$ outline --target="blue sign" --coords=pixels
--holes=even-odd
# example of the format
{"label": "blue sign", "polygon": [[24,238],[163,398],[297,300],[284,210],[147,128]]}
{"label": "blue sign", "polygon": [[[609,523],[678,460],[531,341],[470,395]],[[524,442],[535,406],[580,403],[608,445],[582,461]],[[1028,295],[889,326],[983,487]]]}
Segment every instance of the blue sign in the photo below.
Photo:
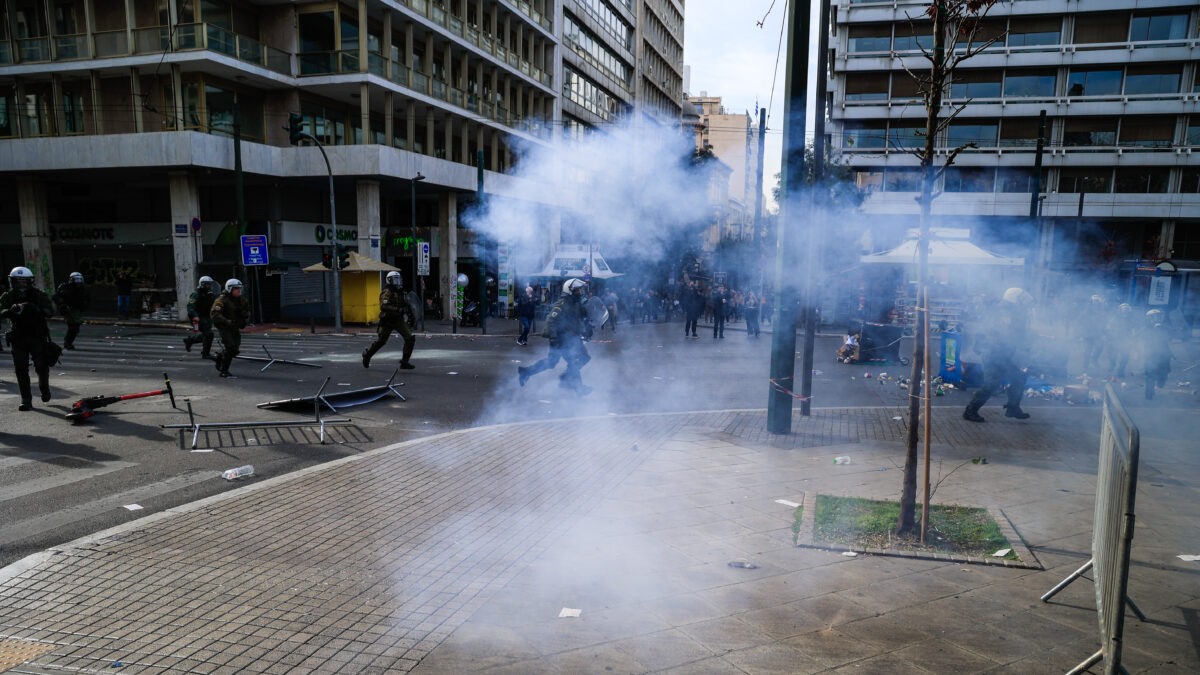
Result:
{"label": "blue sign", "polygon": [[264,235],[242,235],[241,240],[242,264],[246,266],[259,266],[268,264],[267,237]]}

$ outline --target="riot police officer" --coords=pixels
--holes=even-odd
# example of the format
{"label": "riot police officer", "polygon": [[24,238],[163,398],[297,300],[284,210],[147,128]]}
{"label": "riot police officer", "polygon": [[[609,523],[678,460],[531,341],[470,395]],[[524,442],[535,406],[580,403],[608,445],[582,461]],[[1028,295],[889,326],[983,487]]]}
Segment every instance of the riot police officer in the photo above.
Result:
{"label": "riot police officer", "polygon": [[12,269],[9,276],[10,289],[0,296],[0,316],[10,321],[11,329],[6,336],[10,346],[21,399],[19,411],[32,410],[32,399],[29,364],[31,358],[37,374],[42,402],[51,401],[49,382],[49,371],[52,347],[49,338],[47,319],[53,312],[52,300],[42,291],[34,287],[34,276],[31,270],[21,265]]}
{"label": "riot police officer", "polygon": [[223,346],[222,350],[215,359],[217,369],[222,377],[233,377],[229,370],[233,360],[239,352],[241,339],[240,330],[246,327],[250,317],[250,304],[243,294],[243,283],[234,277],[226,281],[224,291],[214,302],[210,311],[210,316],[220,335]]}
{"label": "riot police officer", "polygon": [[64,340],[63,347],[68,350],[75,350],[74,340],[78,336],[82,322],[82,311],[88,308],[90,304],[90,296],[84,284],[84,278],[80,272],[72,272],[69,276],[67,281],[57,287],[53,300],[59,312],[67,323],[67,330]]}
{"label": "riot police officer", "polygon": [[965,420],[976,422],[985,422],[979,411],[993,394],[999,393],[1007,380],[1008,389],[1005,416],[1025,420],[1031,416],[1020,408],[1020,402],[1025,390],[1026,374],[1018,364],[1019,352],[1027,347],[1028,311],[1033,302],[1032,296],[1021,288],[1010,288],[1004,293],[1003,298],[992,311],[991,320],[979,337],[984,357],[984,383],[975,393],[962,415]]}
{"label": "riot police officer", "polygon": [[588,284],[580,279],[572,279],[565,282],[562,288],[563,294],[553,306],[546,320],[542,335],[551,341],[548,356],[529,367],[518,367],[519,383],[523,387],[532,375],[555,367],[560,359],[566,361],[567,369],[560,377],[560,387],[571,389],[581,396],[590,392],[591,388],[582,384],[580,370],[591,360],[582,341],[592,336],[592,326],[583,306],[583,292]]}
{"label": "riot police officer", "polygon": [[392,271],[387,274],[384,287],[380,294],[380,315],[376,340],[362,352],[362,361],[364,368],[369,368],[371,358],[386,344],[393,330],[400,334],[404,341],[402,357],[400,369],[412,369],[416,368],[409,361],[415,345],[415,339],[410,328],[415,322],[415,313],[404,294],[402,287],[402,278],[399,272]]}
{"label": "riot police officer", "polygon": [[198,342],[202,343],[201,359],[212,359],[210,351],[214,336],[211,310],[216,298],[213,292],[214,280],[207,275],[200,278],[196,290],[190,295],[186,310],[196,333],[183,339],[185,349],[190,352],[193,345]]}

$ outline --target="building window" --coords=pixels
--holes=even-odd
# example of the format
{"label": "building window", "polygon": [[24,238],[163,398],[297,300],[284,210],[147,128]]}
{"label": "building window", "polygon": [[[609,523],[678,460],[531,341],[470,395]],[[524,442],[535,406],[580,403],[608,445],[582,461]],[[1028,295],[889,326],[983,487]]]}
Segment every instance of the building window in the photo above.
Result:
{"label": "building window", "polygon": [[1116,139],[1117,123],[1115,118],[1067,118],[1064,133],[1064,146],[1090,146],[1111,147],[1116,145]]}
{"label": "building window", "polygon": [[944,192],[993,192],[995,170],[991,168],[975,167],[949,167],[944,174]]}
{"label": "building window", "polygon": [[1064,193],[1110,193],[1111,179],[1111,170],[1103,169],[1062,169],[1060,174],[1058,191]]}
{"label": "building window", "polygon": [[1176,118],[1167,116],[1155,117],[1148,117],[1128,116],[1121,119],[1119,145],[1126,146],[1155,147],[1168,147],[1172,145]]}
{"label": "building window", "polygon": [[1121,69],[1097,69],[1095,70],[1072,70],[1069,75],[1067,96],[1082,96],[1120,95],[1123,75]]}
{"label": "building window", "polygon": [[872,168],[870,169],[859,169],[854,172],[855,184],[860,191],[867,192],[874,192],[881,191],[883,187],[884,170],[881,168]]}
{"label": "building window", "polygon": [[1179,93],[1182,76],[1182,66],[1177,64],[1173,66],[1129,66],[1125,82],[1125,94],[1129,95],[1144,94]]}
{"label": "building window", "polygon": [[1169,182],[1169,168],[1130,167],[1116,169],[1116,176],[1114,186],[1114,192],[1121,193],[1166,193]]}
{"label": "building window", "polygon": [[901,149],[918,149],[925,147],[925,134],[926,126],[923,121],[913,120],[898,120],[892,122],[889,129],[888,142],[889,147]]}
{"label": "building window", "polygon": [[857,25],[849,27],[849,52],[886,52],[891,50],[892,24],[876,24],[874,25]]}
{"label": "building window", "polygon": [[318,103],[301,101],[301,114],[305,131],[315,137],[324,145],[346,145],[346,126],[345,121],[346,115],[344,111],[326,107]]}
{"label": "building window", "polygon": [[999,147],[1036,147],[1037,141],[1039,120],[1035,118],[1010,118],[1001,120]]}
{"label": "building window", "polygon": [[1200,117],[1194,116],[1189,118],[1184,143],[1191,146],[1200,146]]}
{"label": "building window", "polygon": [[1042,45],[1056,45],[1060,43],[1062,21],[1060,17],[1049,17],[1047,18],[1013,18],[1010,22],[1007,44],[1011,47],[1022,47]]}
{"label": "building window", "polygon": [[996,147],[999,127],[998,122],[994,120],[962,120],[951,124],[947,131],[947,147],[956,148],[961,147],[971,143],[980,148]]}
{"label": "building window", "polygon": [[[1002,167],[997,170],[996,192],[1005,193],[1032,193],[1035,187],[1033,169],[1009,167]],[[1046,179],[1046,173],[1043,169],[1041,188],[1045,191]]]}
{"label": "building window", "polygon": [[845,99],[849,101],[863,101],[886,100],[888,96],[888,89],[889,75],[885,72],[869,72],[863,73],[851,72],[846,74]]}
{"label": "building window", "polygon": [[336,49],[335,20],[333,11],[301,13],[298,18],[299,34],[299,47],[300,75],[334,72],[334,53]]}
{"label": "building window", "polygon": [[1010,71],[1005,75],[1004,92],[1004,97],[1051,97],[1055,95],[1056,75],[1054,71]]}
{"label": "building window", "polygon": [[570,116],[564,115],[563,120],[563,139],[569,142],[578,142],[584,140],[592,129],[582,121]]}
{"label": "building window", "polygon": [[623,60],[592,33],[577,23],[574,18],[569,15],[565,15],[565,31],[564,36],[575,52],[586,59],[592,65],[603,71],[627,89],[631,86],[633,71],[632,67]]}
{"label": "building window", "polygon": [[955,78],[951,85],[950,94],[951,99],[974,99],[997,98],[1001,97],[1003,72],[999,71],[980,70],[976,71],[966,70],[955,72]]}
{"label": "building window", "polygon": [[1134,16],[1130,25],[1129,41],[1140,41],[1177,40],[1183,39],[1187,36],[1188,14],[1184,13],[1177,14],[1164,14],[1148,16]]}
{"label": "building window", "polygon": [[606,120],[613,120],[620,114],[624,105],[616,98],[590,79],[579,73],[570,67],[564,66],[563,93],[566,98],[583,108]]}
{"label": "building window", "polygon": [[876,149],[886,147],[886,135],[885,126],[882,121],[845,121],[843,128],[843,147],[847,149]]}
{"label": "building window", "polygon": [[1108,43],[1122,43],[1127,41],[1129,33],[1129,14],[1124,12],[1114,12],[1110,13],[1098,13],[1078,14],[1075,19],[1074,42],[1081,44]]}
{"label": "building window", "polygon": [[15,96],[10,93],[0,94],[0,137],[13,137],[17,135],[17,127],[14,112]]}
{"label": "building window", "polygon": [[[892,87],[891,98],[895,101],[919,101],[923,100],[923,95],[919,88],[920,87],[919,80],[910,75],[906,72],[895,72],[892,77]],[[919,72],[915,72],[918,78],[927,78],[929,74],[927,70]]]}
{"label": "building window", "polygon": [[46,91],[30,92],[31,86],[27,86],[22,114],[24,119],[24,135],[28,137],[49,135],[52,133],[50,99],[49,92],[50,86],[47,84],[42,87]]}
{"label": "building window", "polygon": [[1200,192],[1200,169],[1184,169],[1182,175],[1181,192],[1195,194]]}
{"label": "building window", "polygon": [[921,189],[921,169],[917,168],[888,168],[886,171],[886,177],[885,188],[887,192],[919,192]]}
{"label": "building window", "polygon": [[932,32],[932,27],[931,23],[911,24],[906,21],[895,23],[895,31],[894,50],[898,52],[903,51],[917,51],[923,48],[927,50],[932,49],[934,42]]}
{"label": "building window", "polygon": [[85,132],[84,123],[83,100],[82,94],[76,91],[63,91],[62,96],[63,116],[64,126],[63,133],[68,134],[78,134]]}

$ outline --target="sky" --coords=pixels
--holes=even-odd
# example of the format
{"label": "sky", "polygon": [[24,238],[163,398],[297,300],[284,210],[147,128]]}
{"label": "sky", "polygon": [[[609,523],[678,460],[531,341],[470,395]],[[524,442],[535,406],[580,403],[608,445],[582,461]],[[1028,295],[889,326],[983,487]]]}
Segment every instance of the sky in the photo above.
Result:
{"label": "sky", "polygon": [[[764,169],[764,191],[768,205],[772,203],[771,190],[774,186],[774,175],[779,172],[782,153],[783,99],[785,84],[786,36],[781,47],[779,40],[788,0],[776,0],[768,15],[772,0],[685,0],[684,63],[692,68],[689,95],[696,96],[703,90],[710,96],[721,96],[726,110],[735,113],[748,112],[753,116],[756,105],[769,108]],[[779,57],[772,104],[772,81],[778,53]],[[766,20],[762,29],[757,24],[765,16]]]}

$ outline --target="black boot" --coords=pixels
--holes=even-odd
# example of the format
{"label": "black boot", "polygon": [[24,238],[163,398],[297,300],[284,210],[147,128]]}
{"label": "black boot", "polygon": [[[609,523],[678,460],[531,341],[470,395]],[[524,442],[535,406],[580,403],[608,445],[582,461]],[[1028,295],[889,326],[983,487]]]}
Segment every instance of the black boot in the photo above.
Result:
{"label": "black boot", "polygon": [[31,400],[22,400],[18,408],[19,411],[27,411],[32,410],[32,405]]}
{"label": "black boot", "polygon": [[1026,419],[1030,418],[1030,415],[1022,410],[1019,405],[1012,405],[1010,404],[1005,406],[1005,416],[1018,419]]}
{"label": "black boot", "polygon": [[191,349],[193,345],[192,341],[187,338],[184,338],[183,341],[186,351],[190,353]]}
{"label": "black boot", "polygon": [[46,374],[39,374],[39,386],[42,402],[48,402],[52,399],[48,378],[48,373]]}
{"label": "black boot", "polygon": [[372,355],[368,347],[362,353],[362,364],[364,368],[370,368],[370,360]]}
{"label": "black boot", "polygon": [[518,366],[518,373],[519,385],[524,388],[530,376],[527,368],[523,366]]}
{"label": "black boot", "polygon": [[962,414],[962,418],[965,420],[980,423],[987,421],[979,413],[980,406],[972,402],[967,406]]}
{"label": "black boot", "polygon": [[406,342],[403,349],[402,358],[400,365],[400,369],[416,369],[410,362],[411,355],[415,346],[415,340],[407,341]]}

